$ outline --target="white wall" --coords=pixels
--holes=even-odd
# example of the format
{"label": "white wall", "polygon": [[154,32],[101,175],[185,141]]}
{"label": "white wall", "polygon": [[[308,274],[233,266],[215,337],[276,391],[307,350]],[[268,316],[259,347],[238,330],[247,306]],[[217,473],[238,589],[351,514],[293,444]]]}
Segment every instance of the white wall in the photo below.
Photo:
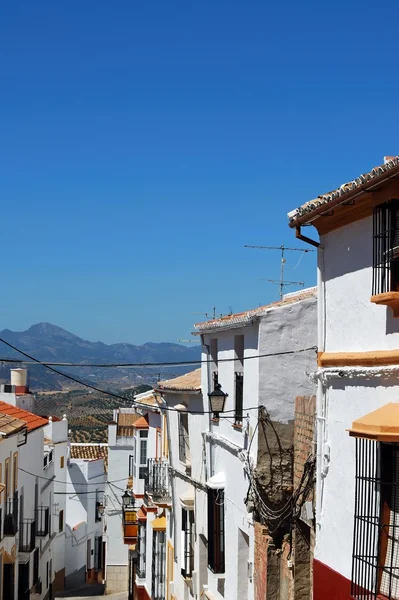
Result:
{"label": "white wall", "polygon": [[324,273],[326,304],[326,352],[362,351],[395,349],[399,347],[399,319],[394,319],[390,308],[376,305],[370,302],[372,291],[372,259],[373,245],[372,216],[348,225],[321,237],[321,242],[324,247]]}

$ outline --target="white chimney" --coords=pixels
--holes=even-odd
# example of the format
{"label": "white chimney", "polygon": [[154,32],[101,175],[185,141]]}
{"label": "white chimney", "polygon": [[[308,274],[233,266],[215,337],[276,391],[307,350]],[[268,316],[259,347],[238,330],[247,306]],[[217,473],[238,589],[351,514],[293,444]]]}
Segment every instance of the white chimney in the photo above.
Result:
{"label": "white chimney", "polygon": [[19,368],[17,369],[11,369],[11,385],[16,386],[21,386],[26,387],[27,385],[27,369],[23,369]]}

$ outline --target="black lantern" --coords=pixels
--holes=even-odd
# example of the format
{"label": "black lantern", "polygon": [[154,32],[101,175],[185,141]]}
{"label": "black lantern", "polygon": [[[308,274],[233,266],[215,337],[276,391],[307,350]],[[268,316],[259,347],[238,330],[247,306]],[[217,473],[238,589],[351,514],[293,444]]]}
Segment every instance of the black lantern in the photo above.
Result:
{"label": "black lantern", "polygon": [[214,418],[219,418],[219,413],[224,411],[224,407],[227,394],[222,391],[220,383],[217,383],[214,390],[208,394],[209,401],[211,410],[214,414]]}
{"label": "black lantern", "polygon": [[124,508],[130,507],[134,502],[134,500],[130,492],[126,489],[123,495],[122,496],[122,504]]}

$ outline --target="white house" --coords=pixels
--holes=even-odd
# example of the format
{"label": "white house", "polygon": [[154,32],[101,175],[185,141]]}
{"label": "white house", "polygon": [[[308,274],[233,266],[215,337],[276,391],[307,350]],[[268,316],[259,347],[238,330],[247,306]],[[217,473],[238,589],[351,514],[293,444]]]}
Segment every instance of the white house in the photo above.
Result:
{"label": "white house", "polygon": [[[67,588],[77,588],[86,583],[101,583],[105,580],[104,565],[104,558],[106,554],[106,545],[103,535],[104,496],[106,485],[106,476],[103,459],[72,458],[68,459],[66,499],[66,550],[65,575]],[[61,530],[61,520],[58,528]]]}
{"label": "white house", "polygon": [[398,479],[399,405],[399,311],[399,233],[399,157],[388,157],[382,165],[331,192],[308,202],[289,214],[290,224],[302,240],[301,226],[313,225],[320,235],[318,255],[318,369],[314,377],[317,382],[317,464],[316,513],[317,529],[314,568],[314,600],[361,598],[399,598],[399,536],[398,517],[399,495]]}
{"label": "white house", "polygon": [[[164,486],[171,499],[171,510],[167,510],[166,547],[165,598],[185,599],[190,597],[199,598],[204,586],[208,583],[206,514],[207,500],[206,486],[207,470],[204,435],[208,428],[208,415],[204,413],[204,404],[201,387],[201,369],[167,381],[160,381],[156,391],[160,394],[167,421],[162,433],[168,441],[166,449],[158,460],[159,484]],[[169,462],[169,489],[164,483],[167,478],[166,466]]]}
{"label": "white house", "polygon": [[[266,572],[254,573],[254,563],[257,559],[255,548],[261,546],[263,530],[267,526],[275,548],[274,556],[268,557],[278,563],[284,536],[289,530],[292,515],[284,512],[292,496],[292,455],[296,396],[311,394],[314,387],[305,373],[314,370],[316,355],[316,297],[314,288],[288,295],[283,301],[249,311],[212,320],[196,325],[196,333],[201,336],[202,351],[201,390],[209,411],[208,394],[217,389],[226,395],[224,412],[207,415],[207,419],[192,416],[193,430],[197,422],[201,423],[206,459],[202,472],[205,476],[207,502],[198,507],[196,522],[197,539],[201,534],[207,541],[207,575],[200,571],[201,593],[211,600],[264,599]],[[203,454],[197,438],[195,456],[200,461]],[[201,545],[198,559],[203,563]]]}

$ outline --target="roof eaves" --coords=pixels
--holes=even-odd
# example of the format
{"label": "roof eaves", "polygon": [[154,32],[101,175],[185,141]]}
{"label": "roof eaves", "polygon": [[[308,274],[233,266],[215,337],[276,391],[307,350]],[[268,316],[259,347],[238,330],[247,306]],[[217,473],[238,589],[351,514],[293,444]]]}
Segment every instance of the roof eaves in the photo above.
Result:
{"label": "roof eaves", "polygon": [[324,207],[334,203],[334,205],[343,203],[354,196],[367,191],[399,173],[399,156],[395,156],[382,165],[377,166],[370,171],[349,182],[326,194],[321,195],[316,198],[305,203],[288,214],[289,223],[290,227],[311,222],[318,214],[322,212]]}

